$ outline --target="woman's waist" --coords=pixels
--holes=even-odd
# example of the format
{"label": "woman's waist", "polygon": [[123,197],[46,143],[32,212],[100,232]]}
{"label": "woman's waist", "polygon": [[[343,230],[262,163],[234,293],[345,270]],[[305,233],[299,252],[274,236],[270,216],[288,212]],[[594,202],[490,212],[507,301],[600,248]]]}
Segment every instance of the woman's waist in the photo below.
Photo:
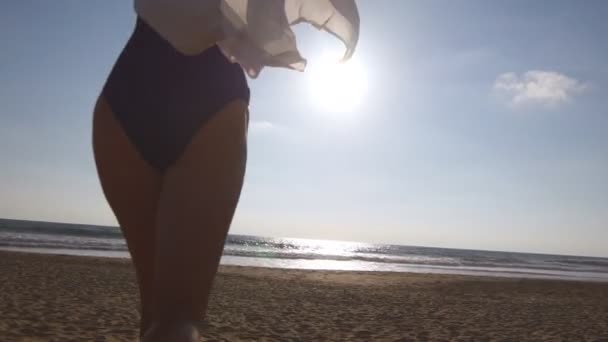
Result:
{"label": "woman's waist", "polygon": [[117,79],[126,86],[133,87],[152,87],[172,89],[179,89],[183,91],[202,89],[209,91],[227,91],[248,92],[247,80],[241,67],[229,61],[222,53],[217,46],[213,46],[197,55],[185,55],[177,51],[161,36],[142,20],[138,18],[134,32],[118,58],[112,70],[109,81]]}

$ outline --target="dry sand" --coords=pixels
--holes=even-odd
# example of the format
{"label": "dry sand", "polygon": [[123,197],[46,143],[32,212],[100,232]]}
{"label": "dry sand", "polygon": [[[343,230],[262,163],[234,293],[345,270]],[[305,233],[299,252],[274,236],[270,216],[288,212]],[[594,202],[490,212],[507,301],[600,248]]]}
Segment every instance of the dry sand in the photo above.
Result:
{"label": "dry sand", "polygon": [[[222,268],[217,278],[207,320],[201,324],[204,340],[227,341],[320,341],[324,340],[397,341],[432,340],[443,341],[543,341],[608,341],[608,284],[558,281],[526,280],[439,275],[284,270],[228,266]],[[132,269],[128,260],[81,257],[55,256],[0,252],[0,341],[136,341],[138,316],[136,287]]]}

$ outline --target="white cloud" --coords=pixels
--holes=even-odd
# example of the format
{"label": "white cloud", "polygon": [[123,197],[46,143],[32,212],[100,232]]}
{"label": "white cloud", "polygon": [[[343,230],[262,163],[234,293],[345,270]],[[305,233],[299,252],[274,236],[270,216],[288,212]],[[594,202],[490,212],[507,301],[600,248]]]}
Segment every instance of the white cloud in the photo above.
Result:
{"label": "white cloud", "polygon": [[277,131],[280,127],[280,126],[269,121],[251,121],[249,124],[249,132],[255,134],[259,133],[272,132]]}
{"label": "white cloud", "polygon": [[505,99],[511,105],[515,107],[519,107],[527,105],[538,105],[553,108],[557,106],[571,101],[573,97],[583,92],[587,89],[587,85],[577,80],[560,73],[553,71],[548,71],[532,70],[519,75],[511,72],[502,74],[495,80],[493,88],[495,92]]}

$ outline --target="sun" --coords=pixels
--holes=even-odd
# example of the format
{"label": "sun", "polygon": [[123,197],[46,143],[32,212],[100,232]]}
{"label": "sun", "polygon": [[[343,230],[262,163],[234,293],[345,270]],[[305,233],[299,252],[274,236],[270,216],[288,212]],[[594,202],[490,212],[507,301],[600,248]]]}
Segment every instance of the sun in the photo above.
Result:
{"label": "sun", "polygon": [[336,59],[328,58],[323,58],[308,65],[310,91],[313,103],[322,110],[329,113],[336,114],[353,113],[364,101],[368,86],[365,70],[360,63],[354,60],[343,62]]}

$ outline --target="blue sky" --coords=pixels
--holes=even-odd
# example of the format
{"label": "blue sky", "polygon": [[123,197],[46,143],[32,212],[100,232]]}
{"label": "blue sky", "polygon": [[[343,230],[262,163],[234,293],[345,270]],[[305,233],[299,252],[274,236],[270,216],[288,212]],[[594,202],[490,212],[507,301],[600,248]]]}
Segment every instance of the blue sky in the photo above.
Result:
{"label": "blue sky", "polygon": [[[322,107],[310,93],[310,74],[265,69],[259,79],[249,82],[252,90],[249,162],[244,193],[231,232],[260,235],[334,239],[448,247],[608,256],[608,95],[608,46],[605,42],[607,3],[599,0],[580,3],[572,1],[470,1],[464,2],[383,0],[359,2],[362,21],[360,43],[354,60],[367,74],[367,92],[351,112],[337,114]],[[116,57],[132,30],[134,15],[129,1],[87,2],[68,0],[60,2],[21,1],[0,3],[0,102],[3,106],[0,115],[0,217],[98,224],[116,224],[97,182],[91,148],[91,111],[95,100]],[[299,44],[312,69],[323,52],[341,47],[338,42],[311,29],[297,28]]]}

